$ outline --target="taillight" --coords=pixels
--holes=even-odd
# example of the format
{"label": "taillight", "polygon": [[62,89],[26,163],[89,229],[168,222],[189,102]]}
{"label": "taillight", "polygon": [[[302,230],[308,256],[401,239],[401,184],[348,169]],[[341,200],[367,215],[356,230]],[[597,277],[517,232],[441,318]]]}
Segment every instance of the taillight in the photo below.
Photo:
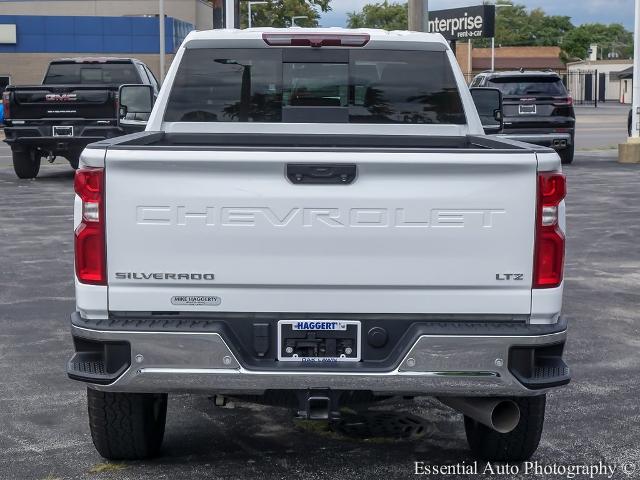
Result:
{"label": "taillight", "polygon": [[75,256],[76,276],[81,283],[97,285],[106,285],[106,258],[104,206],[104,168],[83,168],[76,171],[75,180],[75,191],[82,201],[82,215],[81,222],[75,232]]}
{"label": "taillight", "polygon": [[559,287],[563,280],[564,259],[565,251],[565,237],[559,225],[559,207],[566,195],[566,178],[564,174],[556,173],[543,173],[538,175],[538,203],[534,268],[534,278],[533,287],[538,289]]}
{"label": "taillight", "polygon": [[325,46],[330,47],[364,47],[370,40],[370,34],[320,34],[298,33],[277,34],[263,33],[262,37],[265,43],[270,46],[308,46],[317,48]]}
{"label": "taillight", "polygon": [[5,120],[10,119],[10,92],[9,92],[4,91],[2,96],[3,108],[3,115]]}
{"label": "taillight", "polygon": [[554,101],[553,105],[556,106],[572,106],[573,104],[573,99],[570,95],[566,97],[554,97]]}

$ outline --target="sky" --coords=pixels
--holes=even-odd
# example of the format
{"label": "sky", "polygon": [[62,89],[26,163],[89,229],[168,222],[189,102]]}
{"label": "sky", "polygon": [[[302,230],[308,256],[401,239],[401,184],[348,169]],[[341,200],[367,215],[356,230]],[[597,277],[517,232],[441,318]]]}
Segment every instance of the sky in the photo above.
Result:
{"label": "sky", "polygon": [[[578,25],[584,23],[623,23],[628,29],[633,30],[634,6],[634,0],[513,0],[517,4],[523,4],[530,8],[542,7],[548,14],[571,16],[574,24]],[[325,14],[320,22],[322,26],[345,26],[347,12],[358,11],[367,3],[375,3],[383,0],[332,0],[332,12]],[[430,9],[435,10],[481,4],[482,0],[430,0]]]}

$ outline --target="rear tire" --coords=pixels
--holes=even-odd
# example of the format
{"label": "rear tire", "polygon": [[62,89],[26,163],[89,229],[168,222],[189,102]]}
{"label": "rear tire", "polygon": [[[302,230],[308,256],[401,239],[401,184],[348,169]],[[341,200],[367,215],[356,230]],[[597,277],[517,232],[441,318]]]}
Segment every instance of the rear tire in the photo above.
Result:
{"label": "rear tire", "polygon": [[519,405],[521,415],[519,423],[513,431],[506,434],[502,434],[465,416],[464,420],[467,439],[472,452],[483,460],[503,462],[523,462],[529,460],[538,448],[543,429],[546,401],[546,395],[534,397],[520,397],[511,399]]}
{"label": "rear tire", "polygon": [[40,170],[41,158],[40,154],[36,150],[28,149],[30,150],[18,151],[12,151],[13,164],[14,170],[18,178],[23,179],[31,179],[36,178]]}
{"label": "rear tire", "polygon": [[574,160],[575,150],[575,146],[573,143],[571,146],[567,147],[568,148],[559,152],[562,164],[565,165],[572,164],[573,160]]}
{"label": "rear tire", "polygon": [[166,420],[167,402],[167,394],[146,394],[101,392],[89,388],[87,392],[90,429],[94,445],[100,455],[109,460],[135,460],[151,458],[157,455],[160,450],[163,440]]}

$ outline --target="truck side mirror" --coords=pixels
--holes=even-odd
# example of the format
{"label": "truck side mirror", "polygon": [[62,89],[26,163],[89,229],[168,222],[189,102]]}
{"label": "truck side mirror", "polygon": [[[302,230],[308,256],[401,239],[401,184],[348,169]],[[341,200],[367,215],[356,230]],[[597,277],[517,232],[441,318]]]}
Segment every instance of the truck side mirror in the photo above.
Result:
{"label": "truck side mirror", "polygon": [[496,134],[501,132],[503,128],[503,105],[502,94],[499,89],[489,88],[470,88],[471,94],[477,109],[484,129],[486,134]]}
{"label": "truck side mirror", "polygon": [[122,85],[119,89],[119,100],[118,125],[128,133],[140,131],[145,129],[155,102],[153,86],[149,85]]}

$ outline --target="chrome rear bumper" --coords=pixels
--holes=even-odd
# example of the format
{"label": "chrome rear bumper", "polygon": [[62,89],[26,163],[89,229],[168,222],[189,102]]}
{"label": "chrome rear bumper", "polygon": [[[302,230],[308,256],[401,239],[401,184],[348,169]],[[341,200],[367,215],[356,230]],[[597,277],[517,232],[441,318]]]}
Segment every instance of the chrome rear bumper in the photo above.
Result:
{"label": "chrome rear bumper", "polygon": [[245,369],[220,334],[201,332],[113,331],[95,330],[72,325],[72,332],[75,339],[105,343],[120,342],[130,344],[130,364],[109,384],[95,384],[68,368],[71,377],[91,384],[94,389],[118,392],[171,392],[235,394],[260,394],[267,390],[303,390],[307,389],[364,390],[377,394],[447,396],[521,396],[540,395],[546,388],[528,389],[509,369],[510,352],[517,347],[542,347],[565,344],[566,331],[540,336],[488,336],[422,335],[394,369],[386,372],[361,371],[357,368],[343,369],[294,368],[266,370]]}

